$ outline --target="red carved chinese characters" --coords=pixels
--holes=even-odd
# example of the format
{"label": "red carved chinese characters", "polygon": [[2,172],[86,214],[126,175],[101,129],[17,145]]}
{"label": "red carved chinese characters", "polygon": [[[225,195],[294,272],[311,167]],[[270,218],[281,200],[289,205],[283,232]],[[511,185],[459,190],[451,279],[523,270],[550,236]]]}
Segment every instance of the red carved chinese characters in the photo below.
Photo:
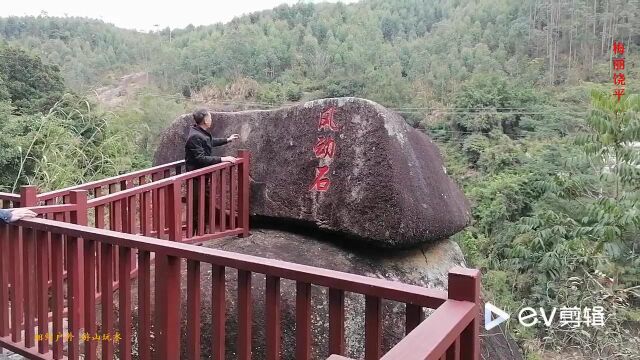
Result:
{"label": "red carved chinese characters", "polygon": [[[624,57],[612,57],[613,75],[613,83],[615,86],[613,94],[617,99],[619,103],[625,92],[625,74],[618,71],[623,71],[625,68],[625,61]],[[624,55],[625,49],[623,42],[614,41],[612,49],[613,55],[620,56]]]}
{"label": "red carved chinese characters", "polygon": [[[324,135],[318,136],[318,137],[313,149],[315,157],[319,159],[333,159],[336,151],[336,144],[334,136]],[[330,169],[328,165],[324,165],[316,167],[316,175],[314,180],[310,187],[310,191],[326,191],[330,188],[331,182],[328,176]],[[341,130],[334,120],[335,107],[330,107],[322,113],[318,122],[318,131],[331,131],[336,132]]]}
{"label": "red carved chinese characters", "polygon": [[327,137],[319,136],[316,144],[314,147],[314,153],[317,158],[324,158],[326,157],[333,158],[335,151],[335,141],[333,137]]}
{"label": "red carved chinese characters", "polygon": [[327,110],[323,112],[320,118],[318,128],[319,131],[324,129],[334,131],[339,131],[339,129],[337,125],[336,125],[334,121],[333,116],[335,112],[335,109],[336,108],[332,107]]}
{"label": "red carved chinese characters", "polygon": [[325,191],[329,189],[330,183],[330,179],[324,176],[329,172],[329,167],[325,165],[326,166],[316,167],[316,176],[313,183],[310,187],[310,190]]}

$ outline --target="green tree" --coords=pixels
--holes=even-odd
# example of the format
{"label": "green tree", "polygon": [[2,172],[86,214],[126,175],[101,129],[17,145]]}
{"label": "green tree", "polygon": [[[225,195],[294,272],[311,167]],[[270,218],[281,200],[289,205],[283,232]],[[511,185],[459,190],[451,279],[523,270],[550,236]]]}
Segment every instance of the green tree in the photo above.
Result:
{"label": "green tree", "polygon": [[640,152],[637,148],[637,144],[640,140],[640,99],[639,95],[625,96],[618,100],[606,91],[594,90],[591,95],[593,109],[587,120],[587,124],[594,132],[579,138],[578,144],[583,146],[586,154],[596,160],[610,171],[614,178],[615,186],[614,200],[620,200],[628,185],[638,191],[640,184]]}
{"label": "green tree", "polygon": [[65,90],[62,77],[57,66],[43,64],[39,57],[30,56],[26,51],[12,47],[1,47],[0,52],[0,76],[9,95],[11,101],[17,112],[23,113],[36,112],[46,112],[61,98]]}

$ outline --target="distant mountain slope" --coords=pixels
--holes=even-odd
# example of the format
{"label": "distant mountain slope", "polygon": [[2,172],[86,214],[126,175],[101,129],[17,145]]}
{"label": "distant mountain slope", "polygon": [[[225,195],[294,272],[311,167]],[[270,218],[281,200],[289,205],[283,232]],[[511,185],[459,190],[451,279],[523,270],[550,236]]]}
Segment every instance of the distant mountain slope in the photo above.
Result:
{"label": "distant mountain slope", "polygon": [[149,82],[149,78],[147,72],[138,72],[122,76],[117,84],[108,86],[105,86],[95,89],[94,93],[99,103],[103,104],[110,108],[125,104],[127,100],[129,100],[136,95],[137,92],[146,86]]}
{"label": "distant mountain slope", "polygon": [[640,4],[633,0],[610,0],[593,5],[592,0],[577,0],[561,3],[549,0],[384,0],[369,0],[353,4],[309,4],[285,5],[237,18],[227,23],[146,34],[117,28],[101,21],[81,18],[21,17],[0,18],[0,38],[33,50],[46,61],[60,66],[68,84],[77,89],[91,88],[136,71],[149,71],[159,85],[167,90],[191,92],[207,85],[226,84],[240,77],[248,77],[264,85],[263,98],[275,102],[294,97],[297,92],[319,89],[327,96],[359,95],[390,105],[432,101],[446,102],[472,74],[492,72],[534,84],[556,85],[581,80],[606,82],[609,77],[609,46],[613,40],[624,40],[630,48],[640,44]]}
{"label": "distant mountain slope", "polygon": [[77,89],[87,88],[107,80],[106,76],[115,72],[129,72],[134,68],[143,66],[145,58],[143,50],[150,39],[149,35],[127,30],[121,29],[101,21],[74,17],[66,18],[44,17],[10,17],[0,19],[0,38],[14,45],[29,49],[37,54],[46,62],[59,65],[65,78],[67,84]]}

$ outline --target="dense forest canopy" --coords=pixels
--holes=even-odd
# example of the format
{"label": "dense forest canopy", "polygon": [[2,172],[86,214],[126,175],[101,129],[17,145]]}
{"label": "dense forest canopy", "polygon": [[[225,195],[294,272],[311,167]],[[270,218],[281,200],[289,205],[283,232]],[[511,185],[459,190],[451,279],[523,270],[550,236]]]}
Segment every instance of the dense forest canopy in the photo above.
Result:
{"label": "dense forest canopy", "polygon": [[[456,236],[470,264],[483,269],[485,298],[512,312],[524,306],[604,306],[608,315],[606,328],[584,328],[575,333],[559,328],[508,326],[530,360],[580,354],[585,358],[632,358],[640,356],[640,188],[640,67],[640,0],[367,0],[352,4],[298,3],[236,18],[228,23],[144,33],[120,29],[96,19],[41,17],[0,17],[0,188],[14,192],[20,184],[33,183],[47,190],[148,166],[158,133],[175,117],[201,103],[230,105],[234,108],[270,108],[289,103],[330,96],[357,96],[371,99],[401,113],[409,123],[436,139],[446,159],[447,171],[462,186],[473,204],[473,224]],[[146,71],[152,81],[120,107],[108,108],[94,101],[93,90],[115,84],[122,75]],[[612,42],[625,43],[625,95],[618,101],[613,95]]]}
{"label": "dense forest canopy", "polygon": [[[488,72],[531,83],[556,85],[576,83],[580,81],[605,82],[610,76],[608,61],[612,42],[617,39],[631,45],[639,42],[640,12],[637,0],[495,0],[469,1],[408,0],[404,1],[366,1],[352,5],[303,3],[293,6],[282,6],[235,19],[227,24],[164,30],[150,35],[122,30],[100,21],[79,18],[13,17],[0,19],[0,35],[10,43],[17,43],[38,53],[46,63],[59,64],[69,85],[79,90],[103,81],[106,75],[142,69],[151,71],[165,89],[175,90],[187,85],[192,92],[208,85],[228,84],[241,77],[248,77],[264,85],[263,96],[279,95],[272,101],[284,100],[288,94],[295,99],[296,90],[311,91],[319,88],[329,95],[358,95],[370,98],[389,106],[436,102],[449,105],[451,97],[472,74]],[[637,71],[635,56],[628,67]]]}

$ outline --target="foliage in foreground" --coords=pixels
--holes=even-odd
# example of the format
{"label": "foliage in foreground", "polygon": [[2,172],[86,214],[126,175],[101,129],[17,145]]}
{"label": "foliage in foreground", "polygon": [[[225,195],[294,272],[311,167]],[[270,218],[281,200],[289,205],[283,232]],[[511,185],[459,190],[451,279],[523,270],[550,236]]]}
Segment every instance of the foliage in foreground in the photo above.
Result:
{"label": "foliage in foreground", "polygon": [[[471,262],[484,270],[488,301],[493,301],[514,312],[525,306],[551,308],[603,306],[607,315],[606,326],[602,328],[585,326],[575,329],[560,327],[557,321],[550,329],[540,324],[528,329],[516,324],[517,320],[513,318],[510,328],[523,343],[525,349],[534,359],[541,349],[570,353],[580,353],[590,358],[626,358],[640,355],[640,340],[635,332],[640,320],[640,154],[637,144],[640,140],[640,96],[626,96],[619,103],[607,92],[594,90],[591,94],[591,109],[584,124],[587,130],[576,136],[543,139],[535,138],[513,139],[493,133],[476,133],[465,138],[462,146],[445,146],[449,153],[466,153],[467,163],[458,155],[458,178],[462,179],[467,193],[474,202],[474,225],[459,235],[458,239]],[[479,176],[464,177],[466,166],[479,170]],[[472,140],[477,145],[473,152],[467,144]]]}
{"label": "foliage in foreground", "polygon": [[[119,174],[149,164],[137,146],[136,135],[140,133],[137,123],[99,109],[87,99],[66,91],[58,82],[61,78],[58,69],[44,65],[39,58],[9,47],[0,48],[0,56],[10,64],[26,63],[29,67],[23,72],[6,73],[15,67],[0,66],[0,90],[4,89],[4,96],[0,98],[0,191],[17,192],[21,185],[30,184],[37,185],[41,191],[47,191]],[[53,84],[40,78],[53,79]]]}

